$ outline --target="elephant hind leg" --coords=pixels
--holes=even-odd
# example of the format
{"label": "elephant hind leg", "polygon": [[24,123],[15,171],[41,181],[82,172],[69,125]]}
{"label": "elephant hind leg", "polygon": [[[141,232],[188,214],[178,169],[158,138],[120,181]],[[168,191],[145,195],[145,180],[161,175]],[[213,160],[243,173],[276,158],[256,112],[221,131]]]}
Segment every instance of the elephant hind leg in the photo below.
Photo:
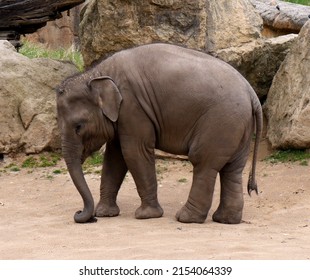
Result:
{"label": "elephant hind leg", "polygon": [[194,167],[193,178],[192,186],[190,192],[188,199],[185,205],[177,212],[176,217],[177,220],[184,223],[202,223],[206,220],[210,207],[211,207],[214,189],[217,173],[217,171],[209,167],[199,165]]}
{"label": "elephant hind leg", "polygon": [[240,166],[240,162],[235,162],[226,164],[220,172],[221,193],[220,196],[220,203],[218,208],[215,212],[212,217],[213,221],[226,224],[237,224],[241,222],[244,202],[243,194],[242,181],[242,172],[245,165]]}

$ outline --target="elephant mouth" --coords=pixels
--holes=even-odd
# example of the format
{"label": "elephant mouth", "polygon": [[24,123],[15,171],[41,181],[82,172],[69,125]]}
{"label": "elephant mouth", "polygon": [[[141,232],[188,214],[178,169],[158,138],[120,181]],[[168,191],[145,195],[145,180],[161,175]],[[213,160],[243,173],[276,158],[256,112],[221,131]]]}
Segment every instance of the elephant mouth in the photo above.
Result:
{"label": "elephant mouth", "polygon": [[87,158],[88,156],[85,151],[86,150],[84,150],[81,157],[81,162],[82,166],[83,164]]}
{"label": "elephant mouth", "polygon": [[81,162],[82,166],[83,164],[89,156],[90,156],[96,151],[98,150],[90,151],[84,148],[83,153],[82,151]]}

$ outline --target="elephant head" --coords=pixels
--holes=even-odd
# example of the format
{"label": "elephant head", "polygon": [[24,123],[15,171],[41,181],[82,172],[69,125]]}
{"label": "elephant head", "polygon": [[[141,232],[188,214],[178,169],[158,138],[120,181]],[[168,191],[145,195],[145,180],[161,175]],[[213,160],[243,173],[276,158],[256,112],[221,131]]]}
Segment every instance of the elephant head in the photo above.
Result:
{"label": "elephant head", "polygon": [[66,79],[57,89],[57,108],[58,124],[61,135],[63,155],[72,180],[80,194],[84,203],[84,207],[83,211],[77,211],[74,217],[75,222],[82,223],[89,221],[92,218],[94,210],[94,201],[83,174],[82,165],[85,159],[95,151],[99,150],[101,146],[114,137],[114,127],[113,123],[117,121],[122,98],[117,87],[111,78],[106,76],[90,78],[86,73]]}

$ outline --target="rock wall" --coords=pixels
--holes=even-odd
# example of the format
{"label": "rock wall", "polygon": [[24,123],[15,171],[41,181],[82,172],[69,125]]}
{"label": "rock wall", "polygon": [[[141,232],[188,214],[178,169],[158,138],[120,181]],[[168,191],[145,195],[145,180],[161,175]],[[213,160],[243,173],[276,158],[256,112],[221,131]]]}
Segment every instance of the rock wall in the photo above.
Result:
{"label": "rock wall", "polygon": [[67,49],[71,47],[78,50],[80,45],[79,35],[80,11],[83,5],[80,5],[68,11],[62,13],[62,17],[54,21],[47,22],[47,25],[36,32],[28,35],[26,37],[27,40],[44,44],[49,48],[54,49],[64,48]]}
{"label": "rock wall", "polygon": [[296,41],[293,45],[290,52],[285,59],[276,75],[275,76],[264,107],[266,115],[268,119],[268,131],[267,136],[274,148],[296,148],[301,149],[306,148],[310,148],[310,21],[309,19],[300,32]]}
{"label": "rock wall", "polygon": [[67,76],[71,75],[78,72],[74,64],[47,59],[30,59],[16,52],[14,47],[7,41],[0,41],[0,147],[0,153],[10,153],[14,152],[37,153],[46,150],[54,150],[60,148],[60,143],[56,119],[56,108],[54,88]]}
{"label": "rock wall", "polygon": [[167,42],[186,46],[195,49],[214,52],[218,49],[234,46],[249,42],[260,37],[260,31],[262,27],[262,19],[255,11],[254,7],[246,0],[237,0],[233,1],[225,0],[150,0],[146,1],[116,0],[91,0],[81,20],[80,28],[81,48],[86,65],[89,65],[103,55],[108,55],[124,49],[147,43],[158,42]]}
{"label": "rock wall", "polygon": [[179,0],[156,0],[144,1],[140,0],[136,1],[112,0],[92,0],[88,5],[80,25],[81,48],[83,55],[85,64],[89,65],[103,55],[108,55],[116,52],[120,50],[143,44],[154,42],[168,42],[182,45],[185,41],[187,46],[199,49],[204,49],[205,45],[205,26],[206,18],[205,1],[201,0],[194,1],[188,0],[183,1]]}
{"label": "rock wall", "polygon": [[219,50],[233,47],[237,47],[253,41],[261,37],[261,32],[263,23],[262,19],[258,14],[251,3],[249,1],[239,0],[235,1],[223,0],[205,0],[207,15],[206,28],[204,31],[206,34],[206,45],[204,50],[210,52],[215,53]]}

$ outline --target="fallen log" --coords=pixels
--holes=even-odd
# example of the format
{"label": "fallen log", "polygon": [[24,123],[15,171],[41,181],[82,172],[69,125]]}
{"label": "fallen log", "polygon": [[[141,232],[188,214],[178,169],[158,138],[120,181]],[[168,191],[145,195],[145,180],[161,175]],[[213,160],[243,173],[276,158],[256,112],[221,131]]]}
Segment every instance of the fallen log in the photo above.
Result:
{"label": "fallen log", "polygon": [[61,12],[68,10],[84,2],[86,0],[2,0],[0,3],[0,39],[10,40],[13,43],[19,40],[20,34],[25,34],[32,33],[46,25],[47,22],[62,17]]}
{"label": "fallen log", "polygon": [[270,0],[251,0],[254,6],[261,16],[263,18],[264,26],[275,31],[285,34],[292,33],[298,33],[302,27],[310,17],[310,6],[301,5],[282,1]]}

